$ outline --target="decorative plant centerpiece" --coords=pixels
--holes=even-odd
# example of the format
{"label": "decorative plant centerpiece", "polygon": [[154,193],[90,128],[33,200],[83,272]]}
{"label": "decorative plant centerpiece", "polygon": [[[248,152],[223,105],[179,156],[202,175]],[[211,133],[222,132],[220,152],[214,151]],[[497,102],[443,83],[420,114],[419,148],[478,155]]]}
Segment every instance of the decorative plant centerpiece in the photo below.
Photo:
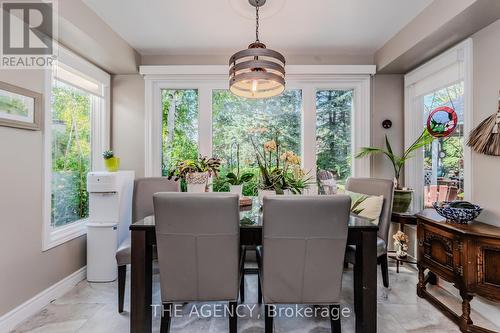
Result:
{"label": "decorative plant centerpiece", "polygon": [[238,194],[241,198],[243,194],[243,185],[253,179],[254,175],[252,172],[244,172],[240,174],[240,156],[239,143],[236,146],[236,172],[229,172],[226,176],[226,180],[228,184],[229,182],[230,193],[234,193]]}
{"label": "decorative plant centerpiece", "polygon": [[187,185],[187,192],[204,192],[208,191],[209,185],[209,181],[212,176],[217,176],[220,170],[221,161],[217,158],[200,157],[195,160],[187,160],[177,163],[175,167],[168,172],[168,179],[174,178],[175,182],[181,179],[186,181]]}
{"label": "decorative plant centerpiece", "polygon": [[413,190],[402,187],[400,178],[402,169],[408,160],[414,157],[413,152],[431,143],[435,139],[426,128],[413,144],[405,150],[402,156],[397,156],[393,151],[386,134],[385,139],[386,145],[385,149],[373,147],[363,147],[359,153],[354,157],[360,158],[369,156],[373,154],[384,154],[391,162],[394,168],[395,188],[393,206],[393,212],[406,212],[410,205],[412,198]]}
{"label": "decorative plant centerpiece", "polygon": [[297,194],[301,194],[303,190],[308,187],[310,177],[300,168],[301,158],[291,151],[285,151],[280,154],[280,142],[277,134],[275,138],[264,143],[262,150],[258,148],[253,139],[252,141],[256,154],[257,163],[260,171],[259,198],[265,195],[292,193]]}
{"label": "decorative plant centerpiece", "polygon": [[404,232],[400,231],[397,232],[397,233],[393,235],[394,243],[394,245],[396,249],[396,253],[397,257],[403,259],[407,257],[409,238]]}
{"label": "decorative plant centerpiece", "polygon": [[118,171],[120,164],[120,159],[117,157],[115,157],[113,151],[109,150],[103,152],[104,163],[105,167],[108,172],[114,172]]}

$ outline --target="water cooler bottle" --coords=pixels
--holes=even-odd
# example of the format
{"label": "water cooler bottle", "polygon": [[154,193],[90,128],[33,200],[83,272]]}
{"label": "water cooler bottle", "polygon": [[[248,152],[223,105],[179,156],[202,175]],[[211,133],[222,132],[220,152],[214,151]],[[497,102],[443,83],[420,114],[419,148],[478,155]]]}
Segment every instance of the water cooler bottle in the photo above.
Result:
{"label": "water cooler bottle", "polygon": [[119,171],[117,172],[92,172],[88,173],[87,184],[87,190],[89,193],[89,214],[87,238],[87,278],[89,282],[107,282],[114,281],[117,277],[117,266],[115,257],[115,253],[119,245],[129,234],[129,228],[131,221],[131,212],[134,176],[134,171]]}

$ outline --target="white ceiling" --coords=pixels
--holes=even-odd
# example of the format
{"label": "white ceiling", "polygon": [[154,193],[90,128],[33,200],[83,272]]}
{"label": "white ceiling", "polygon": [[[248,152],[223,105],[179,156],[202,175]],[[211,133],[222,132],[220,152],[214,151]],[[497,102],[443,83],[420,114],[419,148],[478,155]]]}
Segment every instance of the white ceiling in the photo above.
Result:
{"label": "white ceiling", "polygon": [[[93,10],[133,47],[144,55],[214,55],[227,54],[244,48],[255,39],[255,26],[254,9],[244,0],[83,0]],[[285,54],[315,55],[328,54],[372,54],[434,0],[267,0],[267,4],[261,10],[261,40],[270,48],[278,50]]]}

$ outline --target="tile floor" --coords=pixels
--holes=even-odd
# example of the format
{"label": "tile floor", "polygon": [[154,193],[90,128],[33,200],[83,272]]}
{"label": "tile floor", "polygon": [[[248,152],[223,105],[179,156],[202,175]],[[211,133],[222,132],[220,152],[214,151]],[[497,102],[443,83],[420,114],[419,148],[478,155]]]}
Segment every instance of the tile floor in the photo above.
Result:
{"label": "tile floor", "polygon": [[[129,333],[128,294],[126,298],[125,312],[120,315],[117,311],[116,282],[99,284],[82,281],[68,293],[55,301],[17,327],[12,333],[28,332],[33,333]],[[383,288],[379,275],[378,300],[378,332],[429,332],[442,333],[459,331],[455,325],[426,301],[417,297],[415,289],[417,278],[416,271],[405,266],[398,275],[392,265],[390,271],[390,289]],[[223,318],[199,318],[186,316],[173,320],[171,332],[175,333],[205,332],[203,333],[227,332],[228,320]],[[322,333],[330,332],[328,319],[292,318],[275,318],[275,332],[299,332]],[[249,315],[238,320],[238,333],[260,333],[264,331],[263,309],[257,307],[252,316]],[[343,282],[342,306],[352,309],[353,300],[352,291],[352,268],[345,271]],[[460,309],[460,304],[456,298],[441,287],[437,286],[429,289],[456,309]],[[256,276],[251,275],[246,277],[247,304],[256,303]],[[495,326],[473,310],[473,321],[500,333],[500,328]],[[354,332],[354,314],[342,320],[342,333]],[[154,303],[160,303],[159,284],[159,277],[156,270],[154,277]],[[159,316],[153,319],[153,332],[159,332]],[[193,304],[187,304],[182,312],[189,315]]]}

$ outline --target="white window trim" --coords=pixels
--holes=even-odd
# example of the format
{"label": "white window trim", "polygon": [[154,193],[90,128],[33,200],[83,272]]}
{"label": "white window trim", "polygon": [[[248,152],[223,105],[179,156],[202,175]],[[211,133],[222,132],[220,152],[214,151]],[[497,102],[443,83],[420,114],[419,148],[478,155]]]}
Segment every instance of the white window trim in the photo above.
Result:
{"label": "white window trim", "polygon": [[[43,185],[43,208],[42,251],[46,251],[59,245],[86,234],[87,230],[86,223],[88,219],[82,219],[61,227],[54,228],[51,224],[51,191],[52,169],[51,143],[52,139],[50,127],[52,120],[51,107],[53,76],[52,69],[45,70],[44,122],[45,126],[43,136],[44,149],[43,158],[44,162],[43,173],[44,184]],[[70,51],[59,45],[57,49],[58,53],[57,60],[69,67],[81,73],[91,79],[98,82],[102,85],[102,99],[93,99],[93,103],[101,102],[100,110],[105,111],[98,115],[93,112],[91,121],[93,123],[91,135],[92,141],[92,154],[91,158],[92,162],[91,166],[92,170],[103,170],[102,152],[109,149],[110,141],[110,75],[89,62],[83,59]]]}
{"label": "white window trim", "polygon": [[[415,83],[447,67],[457,63],[460,65],[461,77],[464,82],[464,135],[470,134],[472,123],[473,101],[473,41],[469,38],[438,56],[411,72],[405,75],[405,147],[407,147],[418,138],[422,131],[423,117],[421,110],[421,106],[417,105],[414,91]],[[416,154],[415,158],[405,165],[405,186],[413,188],[414,192],[413,208],[418,210],[423,207],[423,191],[424,181],[422,148]],[[472,188],[472,158],[471,149],[466,145],[464,145],[463,158],[464,156],[464,200],[471,200]]]}
{"label": "white window trim", "polygon": [[[199,117],[199,154],[211,156],[212,152],[212,89],[228,89],[227,66],[211,65],[181,66],[140,66],[140,72],[145,78],[145,176],[161,176],[161,151],[162,147],[161,138],[161,89],[198,89]],[[288,65],[287,70],[287,89],[302,89],[302,153],[303,167],[310,172],[312,177],[316,177],[316,90],[323,89],[354,89],[353,107],[354,111],[352,128],[361,130],[355,130],[353,138],[353,152],[358,151],[362,147],[370,145],[371,137],[371,75],[375,74],[376,67],[371,65],[348,66],[326,65]],[[369,177],[371,173],[371,159],[353,159],[353,176],[360,177]]]}

